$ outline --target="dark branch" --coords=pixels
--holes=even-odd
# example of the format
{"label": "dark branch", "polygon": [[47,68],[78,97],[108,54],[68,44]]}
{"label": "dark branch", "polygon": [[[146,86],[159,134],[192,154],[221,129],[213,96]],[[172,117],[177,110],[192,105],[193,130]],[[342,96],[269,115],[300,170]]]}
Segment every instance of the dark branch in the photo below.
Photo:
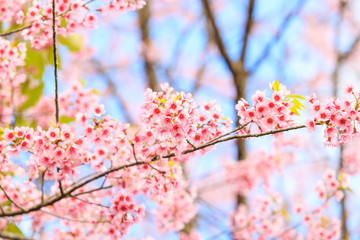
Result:
{"label": "dark branch", "polygon": [[56,119],[56,123],[60,122],[59,121],[59,113],[58,94],[58,69],[57,52],[56,33],[56,18],[55,5],[56,0],[53,0],[52,3],[52,21],[53,39],[53,52],[54,66],[54,70],[55,88],[55,105],[56,111],[55,115]]}
{"label": "dark branch", "polygon": [[249,69],[250,74],[251,73],[255,72],[264,61],[269,55],[271,51],[274,47],[281,39],[284,34],[290,25],[291,21],[298,15],[303,8],[307,0],[299,0],[299,1],[296,7],[293,11],[289,12],[283,20],[279,28],[272,38],[266,45],[261,55]]}
{"label": "dark branch", "polygon": [[245,60],[247,49],[248,42],[250,35],[253,22],[253,17],[255,2],[255,0],[249,0],[248,14],[247,17],[244,35],[243,34],[242,48],[240,58],[239,60],[242,66],[243,65],[245,64]]}
{"label": "dark branch", "polygon": [[15,33],[17,33],[29,28],[33,26],[31,25],[29,25],[27,26],[13,30],[5,33],[1,33],[0,36],[1,37],[5,37]]}

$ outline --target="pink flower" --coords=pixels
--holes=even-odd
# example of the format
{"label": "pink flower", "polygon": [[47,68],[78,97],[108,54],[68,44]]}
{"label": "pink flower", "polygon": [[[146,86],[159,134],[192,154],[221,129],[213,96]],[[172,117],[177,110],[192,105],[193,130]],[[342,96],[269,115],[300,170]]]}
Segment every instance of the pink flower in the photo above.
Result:
{"label": "pink flower", "polygon": [[59,139],[60,135],[59,133],[60,133],[59,129],[57,128],[50,127],[47,132],[46,136],[50,139],[50,141],[54,142]]}
{"label": "pink flower", "polygon": [[305,124],[305,125],[308,129],[309,132],[311,132],[315,130],[316,126],[315,122],[313,121],[315,120],[309,119]]}
{"label": "pink flower", "polygon": [[103,104],[99,104],[101,105],[97,105],[93,110],[94,115],[99,117],[100,116],[104,114],[105,113],[105,109]]}

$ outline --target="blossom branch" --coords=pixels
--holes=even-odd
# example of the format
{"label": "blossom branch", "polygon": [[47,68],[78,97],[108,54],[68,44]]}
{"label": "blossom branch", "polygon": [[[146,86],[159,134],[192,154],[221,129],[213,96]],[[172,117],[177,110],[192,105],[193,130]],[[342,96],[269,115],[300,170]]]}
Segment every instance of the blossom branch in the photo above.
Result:
{"label": "blossom branch", "polygon": [[[176,155],[173,153],[161,157],[157,156],[153,157],[150,162],[140,161],[128,164],[113,168],[101,173],[94,175],[90,178],[72,186],[69,188],[64,190],[63,194],[57,194],[50,197],[43,202],[36,205],[27,209],[21,209],[16,211],[5,213],[0,214],[0,217],[5,217],[21,215],[40,210],[41,208],[52,205],[57,202],[63,199],[93,192],[101,190],[107,187],[105,187],[94,189],[84,193],[72,194],[77,190],[94,181],[111,173],[128,168],[140,165],[149,164],[156,162],[162,158],[170,158]],[[261,133],[253,134],[236,135],[225,138],[219,138],[218,140],[214,141],[211,140],[194,148],[189,149],[182,152],[182,154],[188,154],[208,147],[219,143],[241,138],[243,139],[247,138],[258,137],[269,135],[275,135],[273,134],[289,131],[306,128],[305,124],[287,128],[273,130]],[[320,125],[325,124],[322,122],[317,122],[316,125]],[[227,133],[222,136],[226,136],[230,133]]]}
{"label": "blossom branch", "polygon": [[33,26],[31,25],[33,24],[29,25],[28,25],[24,27],[13,30],[8,32],[2,33],[1,32],[0,37],[5,37],[13,34],[16,33],[20,32]]}
{"label": "blossom branch", "polygon": [[13,200],[7,193],[1,185],[0,186],[1,191],[2,190],[9,201],[15,205],[15,206],[23,211],[25,210]]}

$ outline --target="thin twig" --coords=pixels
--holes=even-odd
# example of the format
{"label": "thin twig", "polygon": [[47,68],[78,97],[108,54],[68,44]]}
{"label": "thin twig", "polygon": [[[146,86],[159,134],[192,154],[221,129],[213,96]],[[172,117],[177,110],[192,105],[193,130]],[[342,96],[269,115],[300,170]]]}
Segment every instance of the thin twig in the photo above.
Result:
{"label": "thin twig", "polygon": [[41,179],[41,188],[42,196],[41,197],[43,203],[44,201],[44,180],[45,174],[47,170],[46,168],[45,170],[42,174]]}
{"label": "thin twig", "polygon": [[239,61],[242,66],[246,65],[245,64],[245,61],[249,39],[251,32],[253,21],[253,17],[255,5],[255,0],[249,0],[248,12],[247,17],[245,28],[245,31],[243,36],[242,47]]}
{"label": "thin twig", "polygon": [[53,0],[52,3],[52,14],[53,20],[52,18],[53,41],[53,51],[54,65],[54,69],[55,87],[55,105],[56,111],[55,115],[56,119],[56,123],[60,122],[59,121],[59,113],[58,94],[58,74],[57,70],[58,66],[57,56],[57,52],[56,33],[56,14],[55,10],[56,0]]}
{"label": "thin twig", "polygon": [[20,28],[4,33],[0,33],[0,37],[5,37],[15,33],[20,32],[33,26],[31,25],[33,24]]}
{"label": "thin twig", "polygon": [[[69,221],[71,221],[83,223],[93,223],[92,221],[77,219],[70,218],[66,217],[50,212],[49,212],[45,210],[39,210],[44,213],[55,217],[61,219]],[[98,221],[95,223],[104,223],[102,222],[98,222]]]}
{"label": "thin twig", "polygon": [[85,203],[89,204],[94,205],[105,208],[111,208],[109,206],[105,206],[101,204],[88,201],[80,198],[76,196],[73,196],[74,198]]}
{"label": "thin twig", "polygon": [[152,169],[157,171],[161,174],[165,174],[167,172],[163,171],[162,171],[158,169],[151,165],[151,163],[148,163],[148,167],[149,165]]}
{"label": "thin twig", "polygon": [[209,141],[209,142],[213,142],[221,138],[225,137],[242,129],[248,125],[249,124],[253,122],[252,120],[244,124],[239,126],[233,130],[229,132],[219,136]]}
{"label": "thin twig", "polygon": [[2,190],[9,201],[15,205],[15,206],[23,211],[25,210],[13,200],[7,193],[1,185],[0,186],[1,191]]}
{"label": "thin twig", "polygon": [[114,187],[113,185],[108,185],[110,186],[106,186],[94,189],[87,191],[74,194],[70,195],[73,197],[79,196],[82,195],[88,194],[102,190],[108,189]]}
{"label": "thin twig", "polygon": [[133,151],[133,155],[136,162],[137,164],[138,162],[135,151],[135,147],[133,142],[131,142],[131,144]]}
{"label": "thin twig", "polygon": [[264,61],[269,55],[274,46],[281,40],[281,38],[284,34],[290,25],[291,20],[300,13],[300,12],[304,6],[307,0],[299,0],[299,1],[295,9],[287,14],[276,33],[275,33],[273,37],[266,45],[261,55],[249,69],[250,74],[251,73],[255,72]]}

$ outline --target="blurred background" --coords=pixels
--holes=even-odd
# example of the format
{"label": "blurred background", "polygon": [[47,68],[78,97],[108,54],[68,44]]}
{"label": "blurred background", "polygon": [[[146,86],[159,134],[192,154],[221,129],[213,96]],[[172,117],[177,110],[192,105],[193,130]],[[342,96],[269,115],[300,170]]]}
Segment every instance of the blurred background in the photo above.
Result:
{"label": "blurred background", "polygon": [[[251,96],[258,90],[266,90],[271,94],[270,84],[276,80],[285,85],[295,94],[306,96],[315,93],[322,99],[343,95],[343,87],[350,83],[359,88],[360,28],[360,2],[355,0],[208,0],[187,1],[173,0],[148,1],[146,6],[138,11],[102,16],[98,13],[98,21],[95,29],[81,32],[69,38],[60,39],[59,53],[61,62],[60,92],[66,91],[74,82],[78,82],[98,96],[113,118],[136,125],[146,89],[160,90],[160,84],[168,83],[177,90],[192,94],[198,104],[213,100],[220,104],[225,116],[234,120],[234,128],[238,121],[234,106],[239,99],[243,98],[251,102]],[[330,168],[339,170],[347,160],[348,172],[352,174],[351,188],[354,192],[339,203],[332,201],[327,215],[341,219],[343,238],[360,239],[360,216],[356,211],[360,206],[360,189],[357,184],[360,160],[357,156],[357,140],[340,148],[330,148],[323,145],[322,129],[309,134],[307,129],[285,134],[276,140],[271,136],[245,141],[235,141],[223,143],[207,155],[191,159],[184,167],[190,188],[196,191],[197,216],[180,231],[189,232],[195,229],[205,239],[232,239],[231,221],[229,216],[241,203],[250,207],[257,195],[271,192],[281,194],[290,215],[293,202],[304,201],[309,208],[320,205],[314,189],[325,169]],[[27,81],[44,86],[37,88],[28,87],[30,95],[40,96],[29,104],[32,110],[18,107],[14,125],[31,124],[41,121],[47,126],[49,120],[54,121],[52,102],[47,100],[53,98],[53,68],[48,58],[44,57],[38,62],[30,61],[26,64],[41,64],[44,71]],[[238,167],[237,163],[243,161],[256,161],[269,155],[276,164],[271,173],[256,173],[259,177],[247,191],[239,190],[236,180],[231,181],[226,178],[226,166]],[[147,214],[147,221],[131,228],[129,238],[179,239],[178,232],[171,231],[161,234],[156,230],[152,214]],[[93,1],[88,7],[96,10],[102,1]],[[250,171],[252,167],[259,168],[263,165],[239,165]],[[301,111],[300,122],[307,119],[307,110]],[[149,213],[157,207],[153,204],[147,203]],[[21,227],[25,231],[29,227],[25,222]],[[299,220],[292,216],[294,226]]]}

